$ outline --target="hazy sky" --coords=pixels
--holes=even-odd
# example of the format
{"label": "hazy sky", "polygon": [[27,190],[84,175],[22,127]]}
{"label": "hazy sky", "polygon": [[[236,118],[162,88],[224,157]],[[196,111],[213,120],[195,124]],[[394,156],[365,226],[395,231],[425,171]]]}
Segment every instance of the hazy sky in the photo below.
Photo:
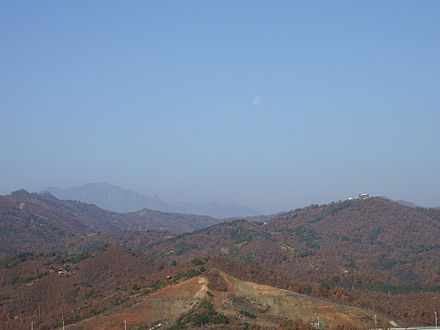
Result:
{"label": "hazy sky", "polygon": [[93,182],[107,182],[172,201],[204,202],[212,200],[245,204],[265,212],[342,199],[361,192],[408,200],[427,206],[440,206],[440,1],[79,1],[3,1],[0,6],[0,193],[5,194],[20,188],[37,191],[48,186],[68,187]]}

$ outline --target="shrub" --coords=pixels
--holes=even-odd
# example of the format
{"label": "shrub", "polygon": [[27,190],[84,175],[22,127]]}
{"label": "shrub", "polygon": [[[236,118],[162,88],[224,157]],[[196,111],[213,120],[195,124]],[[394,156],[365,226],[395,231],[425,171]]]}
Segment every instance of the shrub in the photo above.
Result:
{"label": "shrub", "polygon": [[196,258],[192,260],[191,263],[196,266],[201,265],[205,264],[204,263],[201,259],[197,258]]}
{"label": "shrub", "polygon": [[255,319],[256,317],[257,316],[253,314],[244,310],[242,310],[241,309],[240,314],[250,318]]}

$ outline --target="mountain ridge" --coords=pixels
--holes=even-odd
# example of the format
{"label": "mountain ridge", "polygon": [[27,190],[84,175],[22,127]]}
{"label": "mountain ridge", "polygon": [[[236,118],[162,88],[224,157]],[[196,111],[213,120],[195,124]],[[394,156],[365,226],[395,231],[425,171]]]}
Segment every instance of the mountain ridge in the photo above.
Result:
{"label": "mountain ridge", "polygon": [[48,191],[59,199],[70,200],[76,200],[95,204],[100,207],[114,212],[123,213],[138,211],[145,208],[166,212],[207,215],[219,219],[246,216],[258,216],[258,212],[247,206],[229,203],[226,204],[215,201],[199,204],[194,204],[187,202],[166,202],[156,196],[150,197],[129,189],[125,189],[117,186],[106,183],[90,183],[83,185],[64,189],[52,187],[45,188],[41,191]]}
{"label": "mountain ridge", "polygon": [[[159,214],[161,218],[152,218],[150,213],[159,211],[143,210],[127,214],[119,214],[101,209],[95,205],[80,202],[59,200],[48,193],[36,194],[21,190],[0,198],[0,250],[9,252],[0,264],[4,269],[3,283],[13,295],[18,282],[31,296],[35,281],[43,286],[48,280],[46,262],[41,260],[38,268],[13,268],[21,259],[41,257],[24,253],[14,257],[12,253],[23,252],[65,251],[65,257],[52,253],[41,256],[61,263],[51,271],[60,271],[59,280],[63,279],[65,266],[67,278],[79,271],[69,260],[96,255],[94,250],[107,248],[108,244],[127,250],[122,252],[112,247],[105,259],[111,260],[118,255],[130,255],[132,269],[140,267],[132,257],[139,258],[139,262],[155,259],[158,263],[151,268],[160,271],[160,278],[154,278],[150,275],[138,274],[140,283],[155,281],[154,287],[166,285],[170,282],[165,276],[195,276],[205,269],[204,261],[215,258],[217,268],[247,281],[277,286],[300,293],[340,303],[362,306],[413,324],[429,324],[432,311],[440,308],[440,301],[435,300],[440,290],[440,243],[440,211],[436,209],[411,208],[381,197],[349,200],[321,205],[315,204],[276,215],[263,223],[241,220],[220,223],[218,219],[190,217],[182,214]],[[83,298],[104,295],[101,307],[93,311],[102,310],[119,296],[119,288],[108,291],[89,290],[85,283],[105,275],[108,268],[103,259],[96,269],[98,259],[89,259],[82,274],[65,293],[83,303]],[[193,232],[173,234],[163,230],[150,230],[147,226],[156,222],[193,227]],[[139,284],[131,283],[124,290],[124,299],[128,298]],[[198,267],[176,273],[174,268],[184,264]],[[222,291],[225,285],[220,278],[212,277],[216,288]],[[121,278],[131,272],[112,264],[115,273],[121,271]],[[8,305],[16,317],[19,311],[17,306],[8,301]],[[85,307],[84,316],[93,314],[91,307]],[[259,268],[269,270],[265,275],[257,276]],[[82,251],[79,257],[69,254]],[[37,233],[39,240],[34,240]]]}
{"label": "mountain ridge", "polygon": [[[420,285],[430,287],[440,286],[440,266],[434,261],[436,257],[440,258],[440,245],[437,240],[440,235],[440,214],[439,210],[406,207],[392,201],[377,197],[366,200],[355,200],[297,209],[274,217],[263,224],[247,222],[243,220],[219,224],[193,233],[156,243],[151,248],[153,252],[184,260],[200,253],[207,255],[219,254],[232,257],[258,265],[282,270],[285,274],[306,277],[311,276],[320,281],[329,281],[333,275],[332,282],[350,286],[351,281],[345,272],[346,266],[353,262],[353,266],[361,273],[367,274],[371,281],[376,281],[377,289],[381,290],[390,285]],[[187,250],[178,255],[174,255],[175,246],[188,246]],[[323,271],[318,272],[309,263],[318,264]],[[367,286],[367,281],[362,283]]]}
{"label": "mountain ridge", "polygon": [[220,222],[220,220],[207,216],[169,213],[146,209],[124,214],[117,213],[102,209],[95,205],[71,200],[59,200],[48,192],[38,193],[30,193],[22,189],[5,196],[0,196],[0,256],[29,251],[45,251],[64,250],[85,235],[96,234],[102,232],[121,231],[126,230],[137,231],[156,230],[182,233],[201,229]]}

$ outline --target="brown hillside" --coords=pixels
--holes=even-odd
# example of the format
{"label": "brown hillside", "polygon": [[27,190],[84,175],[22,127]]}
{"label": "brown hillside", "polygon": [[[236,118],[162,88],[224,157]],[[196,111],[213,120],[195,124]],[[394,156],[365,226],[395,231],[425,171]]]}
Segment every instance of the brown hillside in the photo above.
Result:
{"label": "brown hillside", "polygon": [[[205,276],[199,276],[167,287],[143,298],[138,302],[120,310],[107,312],[95,318],[86,320],[71,327],[82,329],[117,329],[126,322],[128,326],[137,328],[142,327],[148,328],[158,325],[169,327],[178,322],[179,328],[184,329],[213,324],[225,324],[228,328],[242,326],[246,324],[264,328],[277,328],[280,323],[285,320],[300,320],[307,324],[320,320],[321,324],[329,328],[335,328],[339,325],[350,325],[357,328],[366,328],[374,326],[374,313],[363,309],[328,302],[270,286],[240,280],[222,271],[210,269],[217,272],[217,276],[226,284],[226,289],[219,291],[211,287],[211,279]],[[378,320],[380,325],[388,324],[389,320],[379,315]]]}
{"label": "brown hillside", "polygon": [[10,198],[17,201],[31,201],[63,216],[68,217],[72,217],[94,231],[98,231],[102,232],[114,230],[137,230],[158,229],[181,233],[201,229],[220,222],[219,220],[206,216],[169,213],[145,209],[140,211],[123,214],[109,211],[100,208],[95,205],[74,201],[59,200],[49,193],[46,192],[38,194],[34,193],[29,193],[24,190],[19,190],[6,197]]}
{"label": "brown hillside", "polygon": [[143,283],[151,283],[157,279],[153,276],[165,265],[144,253],[123,251],[116,248],[109,247],[92,252],[77,255],[69,254],[55,254],[47,256],[23,255],[3,261],[0,270],[1,291],[0,296],[0,328],[15,329],[23,328],[33,320],[35,325],[41,328],[54,326],[60,322],[62,315],[68,324],[79,318],[89,317],[110,307],[119,305],[135,292],[139,292],[140,287],[134,286]]}
{"label": "brown hillside", "polygon": [[24,251],[41,251],[60,250],[64,249],[65,240],[82,233],[90,233],[91,229],[71,217],[67,217],[59,212],[55,212],[37,203],[26,201],[16,201],[9,198],[0,196],[0,257],[2,257]]}
{"label": "brown hillside", "polygon": [[[202,272],[196,268],[189,271],[191,260],[205,256],[224,256],[212,258],[202,267],[217,268],[242,280],[290,290],[340,302],[366,307],[383,313],[394,319],[403,319],[414,325],[431,324],[433,312],[440,309],[438,294],[440,290],[440,246],[436,238],[440,236],[438,211],[433,209],[409,208],[382,198],[346,201],[319,206],[315,205],[281,214],[263,224],[249,222],[242,220],[219,224],[191,233],[177,235],[155,230],[95,232],[78,219],[91,219],[97,224],[107,221],[93,212],[101,210],[91,205],[69,201],[60,205],[57,200],[49,195],[29,194],[22,191],[14,194],[16,200],[6,197],[0,199],[5,251],[19,251],[31,248],[35,251],[43,247],[51,249],[64,248],[71,251],[101,247],[108,243],[124,248],[145,250],[159,260],[163,269],[151,269],[148,277],[137,281],[123,274],[124,291],[111,292],[110,286],[90,292],[85,289],[70,288],[77,306],[69,309],[68,316],[75,320],[109,309],[112,301],[121,302],[139,294],[139,290],[130,290],[130,286],[135,284],[147,294],[164,286],[164,272],[171,272],[174,278],[190,278]],[[36,308],[34,293],[25,294],[27,288],[46,281],[50,267],[38,264],[40,258],[59,258],[54,256],[29,257],[25,255],[2,263],[8,265],[24,257],[27,268],[17,272],[20,263],[1,272],[5,287],[15,296],[12,301],[6,294],[1,303],[11,312],[22,312],[14,315],[22,318],[25,312],[30,317],[36,313],[29,308]],[[218,277],[209,278],[209,271],[205,276],[216,283],[216,290],[222,291],[226,284]],[[107,267],[104,261],[96,270],[106,275]],[[78,272],[66,274],[66,278],[87,276]],[[77,272],[89,257],[78,262]],[[59,298],[55,298],[57,306],[65,306]],[[39,236],[34,236],[40,226],[44,229]],[[105,276],[95,275],[101,281],[105,282]],[[123,252],[134,257],[138,252]],[[85,207],[81,216],[75,211]],[[84,306],[93,300],[93,308]],[[69,292],[58,290],[67,297]],[[16,234],[17,240],[8,240]],[[58,313],[51,318],[52,325]],[[272,270],[263,272],[260,267]],[[117,274],[108,278],[116,280]],[[29,227],[33,229],[27,237]],[[113,269],[114,274],[122,270]],[[120,263],[114,260],[115,267]]]}
{"label": "brown hillside", "polygon": [[[73,201],[62,201],[47,193],[36,194],[20,190],[8,196],[0,196],[0,258],[22,252],[76,251],[80,248],[96,247],[98,243],[107,240],[116,245],[125,247],[144,246],[169,235],[164,234],[165,231],[178,232],[193,231],[219,222],[219,220],[205,216],[177,214],[148,210],[124,214],[115,213],[98,208],[94,205]],[[125,236],[134,236],[128,234],[115,234],[116,231],[126,231],[128,230],[144,232],[140,234],[133,234],[138,237],[133,241],[127,242]],[[95,235],[107,237],[96,239]],[[114,238],[120,235],[120,240]]]}
{"label": "brown hillside", "polygon": [[[182,260],[188,260],[198,255],[222,255],[254,265],[258,265],[279,271],[285,276],[309,283],[309,288],[303,287],[301,292],[309,292],[321,297],[328,297],[336,300],[349,302],[388,312],[400,318],[429,323],[436,308],[440,307],[434,298],[440,290],[440,246],[438,240],[440,236],[440,222],[435,212],[424,209],[406,207],[382,198],[372,198],[365,200],[355,200],[319,206],[315,205],[303,209],[299,209],[277,216],[264,224],[250,223],[242,221],[221,224],[190,234],[182,235],[154,244],[148,248],[158,257]],[[422,292],[429,293],[435,304],[422,301],[422,311],[419,298]]]}

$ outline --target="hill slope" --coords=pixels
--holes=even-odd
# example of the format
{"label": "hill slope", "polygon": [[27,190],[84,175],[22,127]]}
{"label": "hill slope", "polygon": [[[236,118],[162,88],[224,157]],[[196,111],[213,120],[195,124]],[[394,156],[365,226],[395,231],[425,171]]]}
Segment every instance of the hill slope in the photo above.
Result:
{"label": "hill slope", "polygon": [[[382,198],[372,198],[367,200],[357,200],[299,209],[274,217],[265,224],[249,223],[245,221],[238,221],[217,225],[194,233],[176,237],[156,244],[152,248],[158,255],[166,256],[192,257],[197,254],[224,254],[266,266],[279,267],[287,273],[297,276],[312,276],[322,280],[330,275],[338,277],[341,282],[349,263],[360,272],[370,272],[381,284],[421,284],[431,286],[439,285],[440,277],[434,273],[440,271],[440,267],[435,260],[440,257],[440,246],[438,240],[440,236],[440,221],[436,211],[406,207]],[[185,252],[181,252],[180,246],[186,246]]]}
{"label": "hill slope", "polygon": [[[248,222],[244,220],[218,224],[190,233],[176,235],[163,231],[137,231],[118,230],[126,226],[137,229],[143,225],[148,213],[118,214],[103,210],[93,205],[70,201],[60,201],[49,194],[29,194],[23,190],[1,199],[0,204],[2,232],[11,233],[2,237],[2,250],[13,247],[17,250],[33,247],[33,239],[37,242],[36,247],[49,246],[51,250],[59,248],[60,240],[66,249],[94,247],[110,243],[121,247],[148,251],[161,265],[144,277],[151,283],[156,273],[163,277],[170,272],[175,279],[198,276],[202,269],[199,262],[191,266],[191,260],[203,258],[204,268],[216,268],[243,281],[258,283],[334,301],[362,306],[417,325],[431,324],[433,312],[440,309],[438,295],[440,291],[440,243],[440,210],[407,207],[383,198],[347,201],[325,205],[315,205],[281,214],[264,223]],[[2,276],[2,281],[12,286],[12,293],[17,282],[22,283],[36,279],[48,270],[29,267],[11,277],[9,271]],[[220,291],[225,289],[225,279],[207,274],[210,283],[214,283],[214,289]],[[96,279],[107,272],[108,268],[103,262]],[[29,233],[29,241],[22,235],[15,241],[9,238],[22,233]],[[109,307],[109,301],[116,297],[108,292],[103,297],[113,297],[99,308]],[[33,235],[41,225],[42,232],[38,242]],[[168,283],[159,278],[155,290]],[[129,272],[136,267],[127,265],[120,270]],[[96,228],[108,228],[112,230],[100,234]],[[214,306],[219,314],[229,315],[227,311],[220,312],[220,306]],[[168,213],[170,224],[175,220]],[[261,267],[272,270],[268,272],[261,271]],[[206,259],[205,256],[225,256]],[[19,307],[7,304],[13,310]],[[190,270],[187,266],[191,267],[197,265],[196,269]]]}
{"label": "hill slope", "polygon": [[[303,321],[307,325],[318,316],[326,326],[347,325],[362,327],[372,326],[373,312],[309,297],[287,290],[294,282],[270,271],[220,257],[196,259],[186,263],[168,264],[153,258],[146,253],[122,251],[116,248],[109,247],[78,255],[58,254],[45,256],[25,255],[0,262],[0,277],[2,285],[0,296],[0,327],[6,329],[26,328],[33,320],[35,329],[60,327],[62,318],[68,327],[90,329],[120,327],[127,321],[128,328],[136,327],[149,328],[159,323],[180,328],[205,328],[215,324],[226,325],[230,328],[244,327],[247,323],[256,327],[275,328],[286,319]],[[386,324],[388,317],[378,314],[379,324]],[[171,275],[170,279],[166,280],[166,275]]]}
{"label": "hill slope", "polygon": [[[412,304],[420,304],[415,302],[422,293],[433,299],[440,290],[440,245],[438,239],[440,235],[440,217],[436,209],[410,208],[382,198],[372,198],[365,200],[356,200],[298,209],[277,216],[263,224],[240,221],[220,224],[194,233],[177,236],[151,245],[149,248],[157,257],[181,260],[188,260],[198,255],[224,255],[253,265],[257,265],[280,271],[283,275],[303,281],[310,284],[298,289],[303,292],[314,292],[317,296],[329,297],[338,301],[348,301],[391,313],[396,313],[396,306],[400,306],[398,317],[410,317],[421,322],[428,322],[435,308],[440,308],[440,305],[430,307],[431,314],[409,307]],[[391,299],[388,293],[395,294],[397,298]]]}
{"label": "hill slope", "polygon": [[38,203],[20,200],[16,200],[6,197],[0,196],[0,257],[13,254],[24,251],[37,251],[60,250],[64,249],[66,240],[76,235],[92,233],[91,229],[73,217],[54,211]]}
{"label": "hill slope", "polygon": [[144,209],[134,213],[120,214],[104,210],[94,205],[75,201],[67,201],[59,200],[49,193],[29,193],[23,189],[6,196],[0,196],[0,249],[0,257],[26,251],[46,251],[64,250],[68,246],[74,246],[76,242],[83,240],[82,236],[103,232],[127,230],[163,230],[173,232],[188,232],[210,226],[219,222],[219,220],[205,216],[168,213]]}
{"label": "hill slope", "polygon": [[219,220],[206,216],[173,213],[169,213],[145,209],[135,212],[123,214],[116,213],[102,209],[94,205],[75,201],[63,200],[59,200],[49,193],[30,193],[22,190],[17,192],[12,193],[9,197],[15,200],[31,201],[54,211],[57,211],[66,216],[74,216],[80,222],[96,231],[123,230],[131,230],[162,229],[174,232],[186,232],[201,229],[220,222]]}
{"label": "hill slope", "polygon": [[[73,326],[80,329],[103,329],[116,328],[126,321],[129,327],[152,327],[159,324],[170,326],[174,324],[176,328],[187,329],[218,324],[227,325],[228,328],[249,325],[256,327],[270,328],[274,329],[287,320],[299,320],[308,325],[319,320],[322,326],[330,328],[347,325],[357,328],[374,327],[374,312],[321,300],[303,295],[294,292],[252,282],[243,281],[224,272],[214,268],[209,270],[209,276],[203,275],[169,286],[142,299],[135,304],[123,309],[106,313],[96,318],[87,320]],[[216,281],[221,281],[226,284],[225,289],[217,290],[212,286],[213,275]],[[380,325],[389,324],[387,317],[379,316],[378,321]]]}

